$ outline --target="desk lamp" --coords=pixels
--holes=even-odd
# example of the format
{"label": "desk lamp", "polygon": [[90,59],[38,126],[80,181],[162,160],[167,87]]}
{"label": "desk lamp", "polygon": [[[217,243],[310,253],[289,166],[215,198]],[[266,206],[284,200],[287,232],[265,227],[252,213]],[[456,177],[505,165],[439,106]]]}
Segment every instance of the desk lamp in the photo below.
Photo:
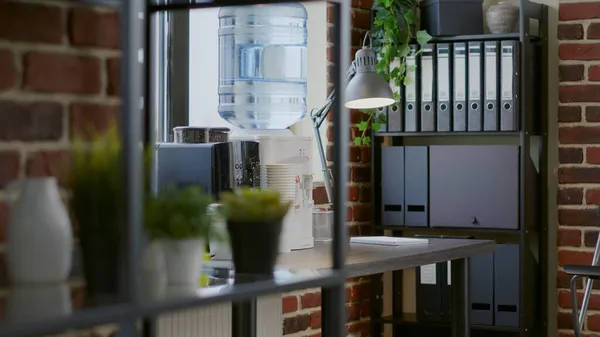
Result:
{"label": "desk lamp", "polygon": [[[377,61],[375,53],[371,50],[371,39],[368,31],[364,38],[362,48],[357,51],[346,76],[346,81],[349,81],[345,93],[346,98],[345,107],[351,109],[371,109],[383,107],[391,105],[395,103],[392,90],[387,82],[376,71],[376,67]],[[331,170],[327,167],[327,163],[325,151],[319,130],[322,124],[326,119],[336,99],[335,90],[333,90],[321,108],[312,110],[310,116],[312,120],[324,175],[325,185],[328,201],[332,203],[332,190],[334,181]],[[367,39],[369,39],[369,45],[367,46]]]}

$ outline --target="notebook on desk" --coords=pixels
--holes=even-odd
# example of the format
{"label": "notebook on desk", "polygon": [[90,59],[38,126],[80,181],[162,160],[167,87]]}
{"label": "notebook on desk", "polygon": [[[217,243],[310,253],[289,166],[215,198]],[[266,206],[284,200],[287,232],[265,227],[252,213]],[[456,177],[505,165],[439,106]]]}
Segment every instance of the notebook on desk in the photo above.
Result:
{"label": "notebook on desk", "polygon": [[430,240],[422,238],[409,238],[401,237],[379,236],[368,236],[364,237],[351,237],[350,242],[352,244],[382,245],[385,246],[404,246],[413,245],[428,244]]}

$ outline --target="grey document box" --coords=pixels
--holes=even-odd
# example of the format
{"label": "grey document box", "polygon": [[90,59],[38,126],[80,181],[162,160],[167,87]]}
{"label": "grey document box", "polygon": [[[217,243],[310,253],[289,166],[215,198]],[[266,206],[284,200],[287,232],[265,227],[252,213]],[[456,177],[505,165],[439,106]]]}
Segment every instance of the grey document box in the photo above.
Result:
{"label": "grey document box", "polygon": [[494,292],[495,301],[494,306],[495,326],[519,327],[519,299],[520,295],[519,286],[520,267],[519,262],[520,260],[519,245],[511,244],[496,245],[494,256],[494,273],[495,277]]}
{"label": "grey document box", "polygon": [[470,289],[471,301],[471,322],[475,325],[488,325],[490,326],[494,324],[494,253],[487,253],[489,254],[473,256],[470,260],[470,279],[471,285]]}
{"label": "grey document box", "polygon": [[515,145],[476,145],[470,146],[459,145],[457,146],[430,146],[430,178],[429,207],[431,227],[501,228],[510,229],[519,229],[519,147]]}
{"label": "grey document box", "polygon": [[387,226],[404,226],[404,176],[404,147],[392,146],[392,147],[382,147],[382,176],[382,189],[382,225]]}

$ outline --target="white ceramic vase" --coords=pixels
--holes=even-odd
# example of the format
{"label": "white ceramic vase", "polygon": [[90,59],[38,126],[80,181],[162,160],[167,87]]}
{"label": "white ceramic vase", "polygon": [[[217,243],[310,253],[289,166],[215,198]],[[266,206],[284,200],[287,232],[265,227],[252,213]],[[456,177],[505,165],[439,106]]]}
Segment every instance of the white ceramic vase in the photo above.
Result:
{"label": "white ceramic vase", "polygon": [[73,236],[71,224],[66,208],[61,199],[58,189],[57,179],[50,177],[17,180],[8,185],[7,192],[11,201],[9,221],[7,231],[7,259],[9,278],[13,284],[33,283],[34,284],[64,282],[70,274],[72,264]]}
{"label": "white ceramic vase", "polygon": [[161,241],[164,251],[167,282],[168,286],[191,286],[195,287],[199,285],[205,249],[205,240],[201,239],[167,240],[166,239]]}
{"label": "white ceramic vase", "polygon": [[519,19],[519,7],[507,2],[502,1],[495,5],[490,6],[486,13],[487,26],[492,34],[501,34],[512,33],[518,31],[517,26]]}
{"label": "white ceramic vase", "polygon": [[66,282],[50,284],[20,284],[11,286],[8,293],[6,306],[7,310],[7,316],[10,320],[21,321],[28,321],[52,317],[69,315],[72,310],[70,288]]}

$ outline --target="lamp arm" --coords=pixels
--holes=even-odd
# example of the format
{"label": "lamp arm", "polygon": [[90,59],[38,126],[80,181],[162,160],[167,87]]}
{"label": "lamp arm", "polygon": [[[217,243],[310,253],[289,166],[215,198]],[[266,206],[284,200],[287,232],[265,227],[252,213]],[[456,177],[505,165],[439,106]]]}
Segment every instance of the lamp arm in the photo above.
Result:
{"label": "lamp arm", "polygon": [[[324,176],[325,187],[328,200],[328,202],[333,202],[333,185],[334,181],[332,171],[328,168],[325,150],[319,129],[327,117],[336,100],[335,88],[330,94],[323,106],[318,109],[311,111],[310,117],[312,121],[320,157],[321,165]],[[346,74],[346,82],[348,82],[356,75],[356,68],[355,63],[353,60]]]}

